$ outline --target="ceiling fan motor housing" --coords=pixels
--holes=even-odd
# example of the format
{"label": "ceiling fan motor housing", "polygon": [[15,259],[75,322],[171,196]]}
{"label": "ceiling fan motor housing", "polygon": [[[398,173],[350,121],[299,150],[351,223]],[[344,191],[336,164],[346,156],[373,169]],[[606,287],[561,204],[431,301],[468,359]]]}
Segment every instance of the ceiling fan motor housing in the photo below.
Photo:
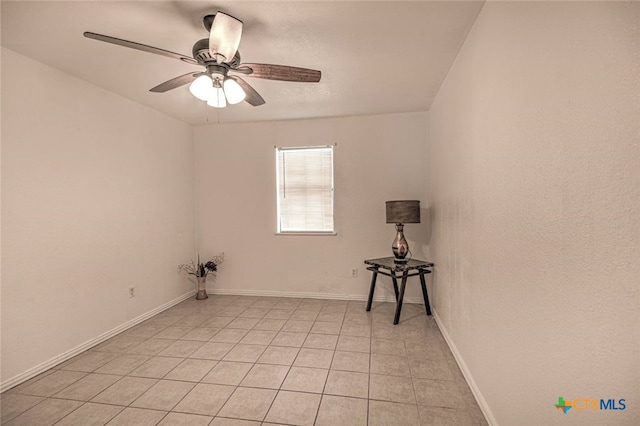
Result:
{"label": "ceiling fan motor housing", "polygon": [[221,65],[213,64],[207,64],[207,74],[211,77],[213,81],[220,81],[220,82],[224,81],[228,71],[228,68]]}
{"label": "ceiling fan motor housing", "polygon": [[[207,66],[211,63],[218,64],[216,58],[212,56],[209,50],[209,39],[201,39],[194,44],[192,49],[192,53],[195,60],[204,65]],[[228,63],[228,68],[236,68],[240,64],[241,58],[238,50],[234,56],[233,60]],[[227,64],[222,63],[219,63],[219,65],[223,66]]]}

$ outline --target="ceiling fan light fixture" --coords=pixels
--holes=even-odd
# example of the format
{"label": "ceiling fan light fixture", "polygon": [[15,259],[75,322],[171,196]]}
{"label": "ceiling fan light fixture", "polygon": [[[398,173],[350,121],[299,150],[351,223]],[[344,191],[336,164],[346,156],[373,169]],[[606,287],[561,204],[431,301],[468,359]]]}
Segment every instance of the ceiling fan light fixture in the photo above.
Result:
{"label": "ceiling fan light fixture", "polygon": [[214,87],[212,79],[206,75],[202,75],[193,81],[189,87],[189,89],[193,96],[203,101],[207,101],[212,95]]}
{"label": "ceiling fan light fixture", "polygon": [[212,92],[207,101],[207,105],[217,108],[226,108],[227,102],[224,91],[222,87],[214,87]]}
{"label": "ceiling fan light fixture", "polygon": [[84,32],[85,37],[103,42],[183,61],[190,64],[203,66],[205,71],[187,73],[164,82],[150,89],[154,93],[163,93],[189,84],[189,89],[193,96],[213,107],[221,108],[244,101],[255,107],[265,104],[265,101],[255,89],[240,76],[227,75],[229,71],[248,77],[270,80],[317,83],[321,78],[321,72],[317,70],[281,65],[258,63],[242,63],[238,49],[242,35],[243,25],[242,21],[228,14],[218,11],[217,13],[206,15],[203,19],[203,23],[210,36],[199,40],[192,46],[192,57],[136,42],[91,32]]}
{"label": "ceiling fan light fixture", "polygon": [[226,78],[224,81],[224,90],[227,100],[229,104],[237,104],[243,101],[246,97],[246,93],[238,83],[234,80],[230,78]]}

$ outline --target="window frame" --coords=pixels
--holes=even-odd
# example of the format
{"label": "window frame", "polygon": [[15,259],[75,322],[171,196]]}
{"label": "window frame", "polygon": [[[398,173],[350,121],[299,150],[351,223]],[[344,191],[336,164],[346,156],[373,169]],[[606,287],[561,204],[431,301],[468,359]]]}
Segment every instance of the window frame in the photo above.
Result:
{"label": "window frame", "polygon": [[[335,220],[335,147],[337,144],[331,145],[305,146],[280,147],[274,146],[275,155],[276,177],[276,228],[275,235],[304,236],[337,236]],[[329,231],[307,230],[296,230],[294,231],[281,229],[281,210],[280,188],[281,170],[279,158],[280,152],[285,151],[299,151],[315,149],[325,149],[328,148],[331,150],[331,198],[332,220],[333,229]]]}

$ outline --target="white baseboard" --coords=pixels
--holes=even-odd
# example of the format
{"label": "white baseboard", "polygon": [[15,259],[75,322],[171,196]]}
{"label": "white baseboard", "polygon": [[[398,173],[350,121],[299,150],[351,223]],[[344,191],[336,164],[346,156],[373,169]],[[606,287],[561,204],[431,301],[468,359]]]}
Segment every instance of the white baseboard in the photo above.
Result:
{"label": "white baseboard", "polygon": [[[256,290],[228,289],[207,289],[207,294],[232,295],[244,296],[265,297],[301,298],[314,299],[348,300],[351,301],[368,301],[368,295],[354,294],[319,293],[297,292],[288,292],[278,291]],[[391,302],[395,303],[395,298],[392,293],[387,295],[380,295],[374,296],[373,302]],[[405,297],[402,303],[410,303],[425,304],[421,298],[415,298]]]}
{"label": "white baseboard", "polygon": [[190,291],[129,321],[79,345],[32,368],[5,381],[0,384],[0,392],[3,392],[22,383],[79,354],[126,330],[167,309],[193,296],[194,292]]}
{"label": "white baseboard", "polygon": [[436,311],[432,307],[432,313],[435,320],[461,371],[475,398],[485,418],[490,426],[495,426],[497,423],[487,403],[475,382],[472,376],[456,346],[448,332],[442,323]]}

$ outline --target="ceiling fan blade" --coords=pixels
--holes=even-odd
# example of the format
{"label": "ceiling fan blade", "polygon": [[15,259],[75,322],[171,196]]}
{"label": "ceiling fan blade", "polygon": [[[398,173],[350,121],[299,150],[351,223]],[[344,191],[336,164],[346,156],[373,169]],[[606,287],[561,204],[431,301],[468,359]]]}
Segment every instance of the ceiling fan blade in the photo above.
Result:
{"label": "ceiling fan blade", "polygon": [[217,61],[228,63],[232,61],[239,46],[242,33],[243,22],[229,15],[222,12],[217,12],[211,26],[209,41],[209,47],[210,53],[213,57],[222,56],[222,60]]}
{"label": "ceiling fan blade", "polygon": [[163,93],[181,86],[191,82],[204,73],[187,73],[164,82],[150,89],[150,92],[159,93]]}
{"label": "ceiling fan blade", "polygon": [[241,78],[236,76],[228,76],[228,78],[232,79],[237,82],[244,91],[246,95],[245,100],[248,103],[253,106],[259,106],[265,104],[265,101],[257,91],[245,81]]}
{"label": "ceiling fan blade", "polygon": [[195,64],[199,64],[196,60],[188,56],[177,53],[154,47],[126,40],[90,32],[84,32],[85,37],[117,45],[134,49],[167,57],[181,60],[188,63]]}
{"label": "ceiling fan blade", "polygon": [[[248,76],[265,79],[298,82],[319,82],[321,78],[321,71],[303,68],[279,65],[265,64],[254,64],[249,63],[245,64],[241,64],[236,71],[249,75]],[[251,70],[249,73],[247,69]]]}

